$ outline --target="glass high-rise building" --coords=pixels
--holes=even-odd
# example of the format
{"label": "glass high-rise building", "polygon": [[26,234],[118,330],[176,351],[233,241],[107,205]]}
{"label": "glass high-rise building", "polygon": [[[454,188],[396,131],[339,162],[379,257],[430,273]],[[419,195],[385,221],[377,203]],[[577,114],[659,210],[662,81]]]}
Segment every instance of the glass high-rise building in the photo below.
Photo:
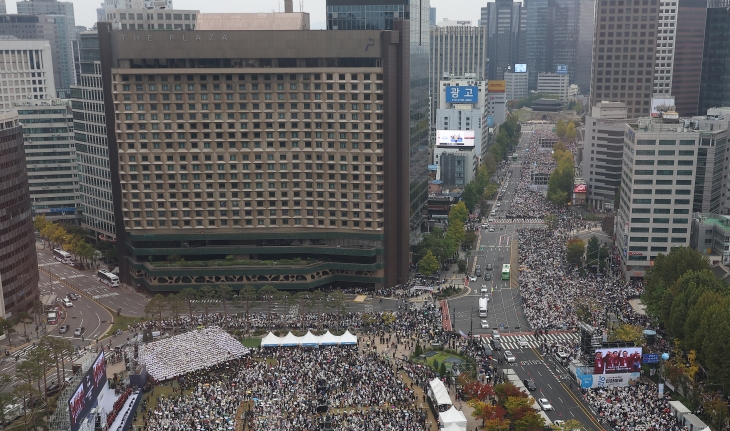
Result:
{"label": "glass high-rise building", "polygon": [[522,3],[511,0],[496,0],[495,2],[491,2],[481,9],[482,18],[479,22],[480,26],[487,27],[487,33],[488,79],[495,80],[504,80],[504,73],[516,64],[525,62],[526,9],[522,7]]}
{"label": "glass high-rise building", "polygon": [[410,184],[410,243],[414,244],[420,242],[420,229],[422,222],[422,213],[427,197],[428,182],[427,169],[429,157],[428,144],[430,116],[429,111],[429,54],[430,4],[429,0],[394,0],[387,2],[380,0],[327,0],[327,30],[394,30],[394,22],[398,20],[410,20],[410,116],[408,120],[410,124],[410,166],[409,170]]}
{"label": "glass high-rise building", "polygon": [[708,5],[707,11],[702,66],[702,74],[700,87],[699,114],[705,114],[708,108],[730,106],[730,0],[712,0]]}
{"label": "glass high-rise building", "polygon": [[529,88],[534,91],[537,87],[538,73],[556,73],[556,65],[566,65],[571,84],[576,82],[580,20],[580,0],[526,0],[525,5],[527,12],[526,61],[529,74]]}
{"label": "glass high-rise building", "polygon": [[80,82],[71,88],[71,101],[74,114],[74,125],[78,168],[80,201],[82,213],[82,224],[95,239],[115,240],[116,235],[108,145],[100,60],[98,32],[82,32],[79,39]]}

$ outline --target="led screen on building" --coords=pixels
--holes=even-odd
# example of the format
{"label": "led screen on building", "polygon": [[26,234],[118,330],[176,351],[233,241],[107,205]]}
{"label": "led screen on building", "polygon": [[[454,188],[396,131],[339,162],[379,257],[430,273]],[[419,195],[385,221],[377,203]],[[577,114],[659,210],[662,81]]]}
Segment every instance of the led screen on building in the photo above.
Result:
{"label": "led screen on building", "polygon": [[436,142],[439,147],[445,147],[449,146],[458,147],[474,147],[475,143],[475,131],[447,130],[437,130]]}

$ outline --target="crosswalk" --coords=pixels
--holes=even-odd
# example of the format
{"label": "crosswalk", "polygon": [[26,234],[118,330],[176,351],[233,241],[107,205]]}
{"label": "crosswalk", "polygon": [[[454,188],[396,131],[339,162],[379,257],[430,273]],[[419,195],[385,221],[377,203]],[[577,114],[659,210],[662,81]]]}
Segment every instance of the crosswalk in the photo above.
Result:
{"label": "crosswalk", "polygon": [[494,223],[501,224],[545,224],[545,220],[536,218],[532,218],[530,219],[495,219]]}
{"label": "crosswalk", "polygon": [[[553,343],[574,344],[579,342],[579,335],[576,333],[554,333],[540,336],[540,341],[538,341],[534,334],[520,335],[514,334],[502,334],[500,338],[501,344],[505,350],[515,350],[520,349],[519,340],[522,336],[527,342],[527,348],[539,348],[544,343],[549,345]],[[482,337],[482,343],[489,343],[490,338]]]}

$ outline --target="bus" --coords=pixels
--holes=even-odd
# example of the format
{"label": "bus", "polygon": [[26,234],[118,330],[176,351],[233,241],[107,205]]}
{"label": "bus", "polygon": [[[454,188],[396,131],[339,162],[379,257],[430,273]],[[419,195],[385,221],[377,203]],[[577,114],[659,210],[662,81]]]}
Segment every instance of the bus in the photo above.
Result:
{"label": "bus", "polygon": [[95,279],[96,278],[102,283],[107,285],[111,287],[119,287],[119,278],[114,274],[105,270],[99,270],[96,275]]}
{"label": "bus", "polygon": [[501,276],[502,280],[509,280],[510,278],[510,270],[511,272],[510,264],[504,264],[502,265],[502,269]]}
{"label": "bus", "polygon": [[480,298],[479,301],[479,317],[487,317],[488,313],[488,298]]}
{"label": "bus", "polygon": [[71,264],[73,263],[72,256],[71,254],[67,252],[60,249],[53,249],[53,257],[57,260],[65,264]]}

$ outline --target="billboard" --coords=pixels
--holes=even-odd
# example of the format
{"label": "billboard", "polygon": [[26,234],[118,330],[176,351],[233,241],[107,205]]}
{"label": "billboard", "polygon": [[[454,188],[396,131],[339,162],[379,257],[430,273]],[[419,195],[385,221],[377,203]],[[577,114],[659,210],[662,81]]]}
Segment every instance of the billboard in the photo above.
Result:
{"label": "billboard", "polygon": [[487,126],[489,127],[493,127],[494,125],[494,116],[487,116]]}
{"label": "billboard", "polygon": [[515,64],[514,67],[514,72],[517,73],[526,73],[527,71],[526,64]]}
{"label": "billboard", "polygon": [[675,104],[674,97],[668,97],[664,98],[651,98],[651,117],[660,117],[664,112],[671,111],[675,111]]}
{"label": "billboard", "polygon": [[506,90],[506,81],[502,80],[490,80],[488,83],[488,92],[493,93],[495,92],[500,93],[504,93]]}
{"label": "billboard", "polygon": [[637,372],[641,369],[642,359],[642,347],[622,347],[620,348],[608,348],[596,349],[595,354],[594,375],[620,373]]}
{"label": "billboard", "polygon": [[446,103],[477,103],[478,99],[478,86],[446,86]]}
{"label": "billboard", "polygon": [[103,350],[97,357],[90,369],[84,375],[81,382],[72,396],[68,401],[69,415],[72,431],[77,431],[81,423],[91,409],[96,403],[96,399],[107,381],[105,360]]}
{"label": "billboard", "polygon": [[568,65],[564,64],[557,64],[556,67],[556,74],[560,74],[563,75],[568,74]]}
{"label": "billboard", "polygon": [[445,130],[437,130],[436,142],[438,146],[443,147],[451,146],[456,147],[474,147],[475,143],[475,131]]}

